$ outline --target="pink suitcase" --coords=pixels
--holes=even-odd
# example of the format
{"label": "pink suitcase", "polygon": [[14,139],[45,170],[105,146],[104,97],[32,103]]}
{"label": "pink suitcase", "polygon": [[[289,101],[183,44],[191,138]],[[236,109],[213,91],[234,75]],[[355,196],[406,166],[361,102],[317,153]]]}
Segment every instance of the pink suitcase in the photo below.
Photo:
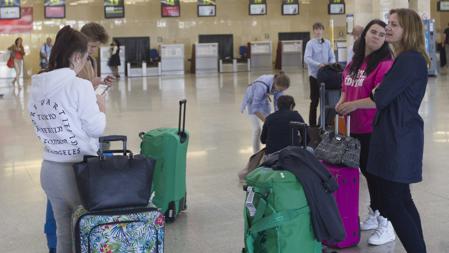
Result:
{"label": "pink suitcase", "polygon": [[[323,244],[333,248],[345,248],[355,246],[359,243],[361,237],[360,230],[359,207],[359,168],[353,168],[330,164],[322,161],[323,164],[335,178],[339,186],[338,190],[333,193],[345,228],[346,236],[344,240],[338,243],[332,242],[323,242]],[[350,117],[348,115],[346,125],[346,135],[349,135],[350,131]],[[338,114],[335,119],[335,131],[338,132]]]}
{"label": "pink suitcase", "polygon": [[343,167],[322,162],[333,176],[334,176],[339,186],[338,190],[333,193],[345,228],[346,236],[344,240],[338,243],[322,242],[327,246],[335,248],[345,248],[354,246],[358,244],[360,240],[359,206],[359,168],[353,168]]}

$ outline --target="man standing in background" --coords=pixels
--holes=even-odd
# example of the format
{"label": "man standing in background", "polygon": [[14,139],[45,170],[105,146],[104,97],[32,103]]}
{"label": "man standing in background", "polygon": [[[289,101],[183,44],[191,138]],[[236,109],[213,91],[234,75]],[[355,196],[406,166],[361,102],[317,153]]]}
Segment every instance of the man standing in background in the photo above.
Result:
{"label": "man standing in background", "polygon": [[329,40],[323,38],[324,26],[318,22],[313,25],[313,32],[314,38],[307,42],[305,51],[304,56],[304,62],[307,64],[310,84],[310,98],[311,100],[309,114],[309,125],[313,127],[317,126],[317,108],[319,103],[320,93],[320,86],[317,80],[317,74],[319,69],[327,64],[331,63],[335,63],[335,56]]}
{"label": "man standing in background", "polygon": [[46,40],[46,43],[41,47],[40,54],[40,64],[41,70],[44,70],[48,68],[48,64],[51,53],[52,47],[52,40],[49,36]]}

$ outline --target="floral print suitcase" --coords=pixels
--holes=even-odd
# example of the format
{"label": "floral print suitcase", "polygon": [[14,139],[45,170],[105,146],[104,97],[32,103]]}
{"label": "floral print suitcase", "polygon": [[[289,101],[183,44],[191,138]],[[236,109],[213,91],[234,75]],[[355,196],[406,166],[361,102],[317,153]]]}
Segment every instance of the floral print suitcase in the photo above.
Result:
{"label": "floral print suitcase", "polygon": [[163,253],[164,249],[164,233],[165,219],[163,214],[157,209],[153,207],[118,209],[102,211],[89,212],[80,206],[75,212],[73,216],[75,249],[77,253]]}

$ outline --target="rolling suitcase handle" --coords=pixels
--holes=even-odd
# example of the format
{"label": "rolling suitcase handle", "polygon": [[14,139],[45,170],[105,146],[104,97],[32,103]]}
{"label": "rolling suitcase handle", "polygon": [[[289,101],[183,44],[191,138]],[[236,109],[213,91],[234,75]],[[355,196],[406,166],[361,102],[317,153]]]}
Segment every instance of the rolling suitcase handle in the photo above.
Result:
{"label": "rolling suitcase handle", "polygon": [[302,137],[304,143],[303,147],[306,148],[307,144],[307,138],[308,132],[307,128],[308,128],[307,124],[301,122],[295,121],[290,121],[289,124],[292,130],[291,140],[291,144],[294,145],[294,138],[295,130],[301,131],[302,128],[303,132]]}
{"label": "rolling suitcase handle", "polygon": [[108,136],[103,136],[99,137],[99,141],[100,145],[98,153],[98,154],[102,159],[104,156],[105,150],[103,150],[104,146],[100,144],[104,143],[108,143],[116,141],[120,141],[123,143],[122,150],[114,150],[106,151],[106,153],[117,153],[122,152],[125,157],[128,154],[126,153],[131,153],[131,157],[133,153],[128,150],[127,149],[127,136],[121,135],[110,135]]}
{"label": "rolling suitcase handle", "polygon": [[[346,118],[346,136],[350,137],[350,114],[348,114]],[[339,134],[339,114],[336,114],[335,121],[335,134]]]}
{"label": "rolling suitcase handle", "polygon": [[326,111],[325,108],[325,83],[323,82],[321,83],[320,84],[320,99],[319,103],[320,107],[320,128],[324,131],[326,130],[325,111]]}
{"label": "rolling suitcase handle", "polygon": [[[178,130],[178,134],[180,137],[180,142],[183,143],[186,141],[187,137],[186,132],[185,134],[185,129],[186,111],[186,106],[187,100],[185,99],[179,101],[179,111]],[[182,130],[181,127],[181,122],[182,124]]]}

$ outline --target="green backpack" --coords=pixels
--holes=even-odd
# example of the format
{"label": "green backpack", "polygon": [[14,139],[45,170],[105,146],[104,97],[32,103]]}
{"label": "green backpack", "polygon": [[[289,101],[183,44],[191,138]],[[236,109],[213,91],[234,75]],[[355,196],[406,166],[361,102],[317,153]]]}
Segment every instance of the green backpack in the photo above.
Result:
{"label": "green backpack", "polygon": [[322,248],[321,243],[315,239],[311,222],[310,211],[302,186],[294,175],[287,171],[274,170],[264,167],[259,167],[246,176],[247,188],[247,195],[244,209],[245,235],[245,246],[243,253],[322,253]]}

